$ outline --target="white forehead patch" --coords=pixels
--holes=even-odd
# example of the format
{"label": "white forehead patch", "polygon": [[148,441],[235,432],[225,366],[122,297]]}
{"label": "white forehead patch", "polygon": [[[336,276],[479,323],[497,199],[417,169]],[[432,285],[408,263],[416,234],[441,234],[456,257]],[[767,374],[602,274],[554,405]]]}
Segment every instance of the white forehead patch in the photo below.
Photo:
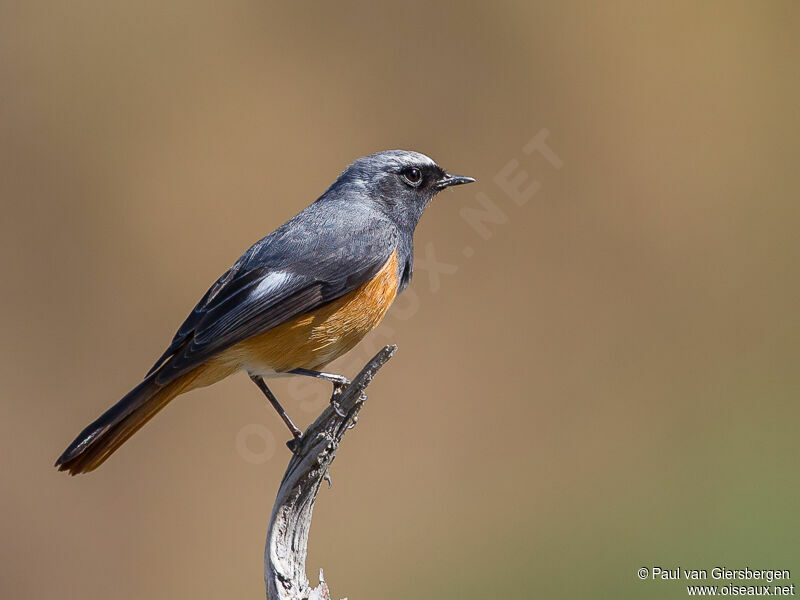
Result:
{"label": "white forehead patch", "polygon": [[390,150],[376,153],[355,162],[358,163],[362,162],[367,164],[388,166],[391,165],[402,168],[412,166],[423,167],[428,166],[432,167],[437,165],[430,157],[418,152],[403,150]]}
{"label": "white forehead patch", "polygon": [[414,166],[435,166],[436,164],[431,158],[421,153],[409,151],[400,151],[399,161],[405,165]]}
{"label": "white forehead patch", "polygon": [[365,184],[374,177],[387,172],[397,172],[409,167],[436,168],[436,163],[429,157],[418,152],[402,150],[388,150],[357,159],[344,171],[337,182],[345,181],[351,184]]}

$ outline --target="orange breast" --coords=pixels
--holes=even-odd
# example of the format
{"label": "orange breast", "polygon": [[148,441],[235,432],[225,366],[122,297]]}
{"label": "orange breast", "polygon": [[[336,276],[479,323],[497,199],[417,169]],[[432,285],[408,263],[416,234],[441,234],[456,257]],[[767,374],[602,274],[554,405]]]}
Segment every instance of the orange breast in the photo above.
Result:
{"label": "orange breast", "polygon": [[283,372],[297,368],[318,369],[353,348],[361,339],[381,322],[396,295],[399,281],[397,270],[397,252],[395,251],[381,270],[370,280],[344,296],[313,311],[301,315],[266,332],[243,341],[224,352],[214,361],[256,372],[274,371]]}

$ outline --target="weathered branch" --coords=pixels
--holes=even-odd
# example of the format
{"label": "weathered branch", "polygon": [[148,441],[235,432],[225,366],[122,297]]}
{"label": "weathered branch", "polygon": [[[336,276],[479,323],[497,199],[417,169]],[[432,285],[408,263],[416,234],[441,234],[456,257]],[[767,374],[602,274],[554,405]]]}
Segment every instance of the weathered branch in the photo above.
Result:
{"label": "weathered branch", "polygon": [[308,537],[314,504],[322,481],[326,478],[329,466],[334,459],[340,443],[350,424],[354,422],[366,398],[365,390],[379,369],[389,360],[396,350],[396,346],[386,346],[370,360],[337,400],[338,410],[329,405],[303,435],[294,451],[280,486],[271,516],[267,535],[264,564],[267,600],[330,600],[330,593],[320,570],[320,584],[312,589],[305,573]]}

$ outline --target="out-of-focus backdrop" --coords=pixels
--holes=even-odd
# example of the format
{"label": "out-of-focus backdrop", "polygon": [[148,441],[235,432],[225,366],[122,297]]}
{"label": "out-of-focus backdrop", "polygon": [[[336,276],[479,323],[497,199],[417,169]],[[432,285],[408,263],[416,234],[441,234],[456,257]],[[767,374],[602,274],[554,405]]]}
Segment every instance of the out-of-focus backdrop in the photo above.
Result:
{"label": "out-of-focus backdrop", "polygon": [[[337,598],[683,597],[681,583],[638,580],[640,566],[800,568],[800,440],[798,158],[800,151],[800,10],[795,2],[547,3],[276,4],[260,2],[10,3],[0,4],[0,244],[2,248],[0,440],[3,462],[0,501],[0,595],[4,598],[258,598],[263,594],[262,555],[266,521],[288,457],[281,421],[244,375],[178,399],[95,473],[73,479],[53,470],[52,462],[79,430],[137,383],[206,287],[250,245],[315,199],[353,158],[389,147],[419,150],[479,183],[441,194],[429,209],[416,235],[418,268],[411,289],[364,345],[336,365],[350,376],[379,345],[395,341],[401,350],[374,383],[359,426],[349,434],[332,471],[334,486],[320,493],[311,534],[310,575],[322,566]],[[329,390],[323,382],[283,380],[275,391],[304,426],[321,410]]]}

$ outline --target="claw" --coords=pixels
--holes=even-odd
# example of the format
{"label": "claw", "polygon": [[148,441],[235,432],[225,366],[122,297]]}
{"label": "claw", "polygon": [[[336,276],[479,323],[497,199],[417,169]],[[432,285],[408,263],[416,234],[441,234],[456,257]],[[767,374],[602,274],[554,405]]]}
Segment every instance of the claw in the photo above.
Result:
{"label": "claw", "polygon": [[339,405],[338,401],[335,400],[335,398],[331,398],[330,404],[334,411],[338,416],[342,418],[346,418],[347,414],[343,412]]}
{"label": "claw", "polygon": [[286,444],[287,448],[294,453],[295,453],[299,450],[301,441],[303,440],[302,434],[299,436],[297,436],[292,439],[287,441]]}
{"label": "claw", "polygon": [[342,376],[342,380],[333,382],[333,395],[335,396],[340,395],[348,388],[351,383],[350,381],[343,377]]}

